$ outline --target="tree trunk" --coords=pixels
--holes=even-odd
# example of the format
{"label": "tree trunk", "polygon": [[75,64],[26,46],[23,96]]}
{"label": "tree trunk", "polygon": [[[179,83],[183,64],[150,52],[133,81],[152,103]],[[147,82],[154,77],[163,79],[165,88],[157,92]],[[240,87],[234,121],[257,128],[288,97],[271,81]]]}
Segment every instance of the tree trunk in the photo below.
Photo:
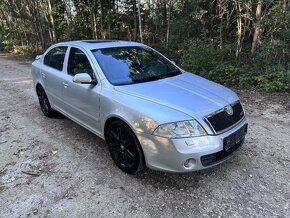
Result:
{"label": "tree trunk", "polygon": [[134,41],[137,41],[137,20],[136,5],[136,0],[134,0],[133,3],[133,7],[134,21],[134,36],[133,37]]}
{"label": "tree trunk", "polygon": [[46,4],[43,11],[45,21],[48,25],[48,28],[47,28],[49,35],[50,42],[53,42],[54,41],[53,38],[52,30],[50,21],[48,11],[49,11],[48,9],[48,5]]}
{"label": "tree trunk", "polygon": [[255,53],[258,46],[261,43],[260,38],[261,33],[262,17],[262,10],[263,0],[259,0],[257,4],[256,13],[256,20],[254,24],[254,34],[252,43],[251,52],[252,56]]}
{"label": "tree trunk", "polygon": [[170,30],[170,26],[171,10],[171,0],[168,1],[168,5],[167,20],[167,24],[166,39],[166,47],[168,50],[169,42]]}
{"label": "tree trunk", "polygon": [[65,3],[65,8],[66,12],[65,10],[67,16],[66,17],[66,21],[68,26],[67,29],[68,34],[67,35],[67,39],[70,40],[71,40],[71,31],[72,27],[71,26],[72,20],[71,7],[69,2],[68,1],[70,0],[66,0],[64,1]]}
{"label": "tree trunk", "polygon": [[218,14],[220,22],[219,29],[219,45],[221,48],[223,44],[224,34],[224,15],[225,13],[229,13],[228,8],[227,1],[223,0],[218,0],[217,5],[218,3]]}
{"label": "tree trunk", "polygon": [[46,45],[44,38],[43,29],[43,25],[41,17],[39,12],[39,8],[41,10],[42,7],[40,6],[38,1],[36,0],[35,2],[36,6],[34,10],[34,12],[36,15],[36,23],[38,27],[39,31],[39,33],[41,41],[41,50],[43,51],[45,49]]}
{"label": "tree trunk", "polygon": [[138,13],[139,25],[139,29],[140,39],[141,43],[143,43],[143,39],[142,28],[142,23],[141,16],[140,1],[142,0],[138,0]]}
{"label": "tree trunk", "polygon": [[48,6],[48,12],[50,19],[51,27],[52,41],[55,42],[56,42],[57,38],[56,40],[56,35],[55,24],[53,15],[52,11],[51,0],[47,0]]}
{"label": "tree trunk", "polygon": [[111,0],[109,0],[109,10],[108,25],[108,36],[110,40],[111,37]]}
{"label": "tree trunk", "polygon": [[95,0],[88,0],[89,7],[90,11],[91,21],[92,37],[92,38],[97,40],[97,30],[96,15],[96,4]]}
{"label": "tree trunk", "polygon": [[102,0],[100,2],[100,24],[101,38],[104,39],[106,38],[104,30],[104,24],[103,20],[104,22],[103,15],[103,4]]}
{"label": "tree trunk", "polygon": [[40,38],[37,24],[36,19],[34,8],[35,8],[33,4],[32,6],[30,1],[26,0],[27,7],[28,9],[28,13],[31,19],[30,20],[33,27],[34,34],[32,34],[33,41],[35,42],[35,47],[38,52],[39,49],[39,43],[41,40]]}
{"label": "tree trunk", "polygon": [[98,39],[97,34],[97,26],[95,9],[92,11],[92,26],[94,40],[95,38],[97,40]]}
{"label": "tree trunk", "polygon": [[242,19],[241,8],[240,1],[238,0],[236,2],[235,0],[235,5],[237,13],[237,37],[236,54],[236,58],[239,59],[241,50],[242,50]]}
{"label": "tree trunk", "polygon": [[282,0],[283,2],[282,3],[283,13],[285,13],[287,9],[287,2],[290,0]]}

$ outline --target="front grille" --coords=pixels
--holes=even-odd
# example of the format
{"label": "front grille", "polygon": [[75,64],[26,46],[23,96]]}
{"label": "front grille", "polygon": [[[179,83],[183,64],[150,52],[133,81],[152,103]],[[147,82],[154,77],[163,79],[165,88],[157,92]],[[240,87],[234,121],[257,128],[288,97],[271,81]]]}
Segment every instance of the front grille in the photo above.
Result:
{"label": "front grille", "polygon": [[220,162],[232,154],[240,148],[244,140],[242,140],[235,145],[227,150],[225,150],[225,149],[219,152],[207,155],[201,157],[201,162],[203,166],[210,166],[219,162]]}
{"label": "front grille", "polygon": [[233,113],[232,115],[229,114],[223,109],[216,113],[207,117],[206,120],[208,122],[215,132],[215,133],[219,133],[235,124],[239,121],[244,117],[244,112],[241,104],[239,101],[232,105]]}

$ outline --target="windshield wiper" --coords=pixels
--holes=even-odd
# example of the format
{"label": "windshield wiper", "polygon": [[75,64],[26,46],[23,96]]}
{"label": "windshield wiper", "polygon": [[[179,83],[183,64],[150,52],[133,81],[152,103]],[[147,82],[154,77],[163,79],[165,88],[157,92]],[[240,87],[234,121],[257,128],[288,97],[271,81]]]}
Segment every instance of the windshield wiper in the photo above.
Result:
{"label": "windshield wiper", "polygon": [[180,75],[181,73],[181,71],[179,70],[176,70],[169,72],[165,74],[163,78],[177,76],[175,75]]}
{"label": "windshield wiper", "polygon": [[130,81],[126,82],[119,82],[112,84],[116,86],[127,85],[133,84],[136,82]]}
{"label": "windshield wiper", "polygon": [[132,79],[132,81],[123,82],[115,83],[113,84],[117,86],[123,85],[127,85],[139,83],[154,81],[167,78],[170,77],[177,76],[175,75],[179,75],[182,73],[178,70],[176,70],[165,74],[154,76],[146,78],[138,78]]}
{"label": "windshield wiper", "polygon": [[159,75],[154,76],[150,77],[132,79],[133,82],[135,83],[139,83],[153,81],[162,79],[175,76],[178,75],[182,74],[180,73],[182,72],[175,70],[177,71],[173,71],[165,74]]}

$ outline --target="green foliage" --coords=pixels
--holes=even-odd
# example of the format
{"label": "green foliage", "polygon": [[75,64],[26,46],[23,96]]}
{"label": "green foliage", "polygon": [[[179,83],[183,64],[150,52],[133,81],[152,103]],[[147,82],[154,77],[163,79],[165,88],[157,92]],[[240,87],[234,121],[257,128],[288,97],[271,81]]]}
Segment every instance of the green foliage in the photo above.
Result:
{"label": "green foliage", "polygon": [[[276,33],[277,37],[281,39],[282,40],[283,40],[288,43],[290,42],[290,29],[282,29],[282,30]],[[289,22],[290,24],[290,20],[289,18]]]}
{"label": "green foliage", "polygon": [[29,45],[22,45],[24,46],[18,45],[14,45],[13,48],[12,52],[15,54],[19,55],[23,55],[33,57],[35,57],[37,53],[37,48],[36,50],[35,46]]}
{"label": "green foliage", "polygon": [[230,64],[228,65],[224,65],[218,66],[212,70],[207,73],[203,73],[203,76],[207,77],[209,79],[225,85],[228,86],[235,87],[239,87],[240,85],[240,77],[244,75],[245,75],[245,73],[244,69],[237,67],[234,66]]}
{"label": "green foliage", "polygon": [[283,11],[283,7],[282,4],[274,4],[269,10],[267,15],[263,23],[264,27],[269,29],[270,28],[274,28],[278,26],[279,26],[284,23],[285,18],[287,18],[290,16],[290,12],[289,11],[281,12]]}
{"label": "green foliage", "polygon": [[252,62],[248,62],[248,57],[244,54],[240,55],[243,59],[239,61],[244,64],[238,64],[233,57],[233,48],[229,45],[220,47],[215,44],[214,41],[208,42],[197,39],[185,44],[189,46],[183,46],[179,54],[183,54],[180,59],[183,68],[226,86],[244,89],[255,89],[270,92],[287,92],[289,89],[289,78],[287,81],[287,77],[290,74],[288,62],[289,58],[288,46],[277,43],[276,45],[271,44],[263,46],[258,50],[257,54],[253,57]]}
{"label": "green foliage", "polygon": [[3,41],[2,42],[2,50],[6,52],[9,52],[13,50],[13,45],[16,45],[14,44],[19,43],[15,40],[5,40]]}
{"label": "green foliage", "polygon": [[282,42],[277,40],[277,41],[273,42],[275,43],[262,45],[258,50],[254,58],[253,59],[255,66],[256,70],[267,70],[268,67],[272,68],[273,65],[277,65],[285,68],[289,68],[290,50],[290,46],[285,43]]}
{"label": "green foliage", "polygon": [[[141,41],[141,34],[144,42],[167,56],[185,69],[228,86],[249,89],[254,89],[283,92],[290,88],[286,80],[290,67],[290,5],[283,0],[271,1],[259,1],[261,5],[261,18],[256,16],[257,3],[250,5],[247,0],[235,1],[223,1],[201,0],[190,1],[184,0],[170,1],[166,0],[152,1],[140,1],[140,21],[138,10],[138,0],[116,0],[112,1],[102,0],[71,0],[67,1],[51,0],[47,1],[39,0],[0,0],[0,50],[22,55],[28,55],[32,56],[47,49],[51,44],[62,41],[85,39],[111,39],[135,41]],[[254,41],[258,21],[261,21],[261,30],[257,36],[258,40]],[[237,28],[241,23],[241,29]],[[139,28],[141,22],[141,32]]]}
{"label": "green foliage", "polygon": [[289,83],[287,79],[287,74],[289,74],[289,71],[281,70],[283,69],[278,69],[274,67],[274,68],[268,71],[264,72],[250,72],[246,74],[241,75],[239,79],[240,81],[240,88],[247,89],[254,89],[261,90],[269,92],[287,92],[289,89]]}
{"label": "green foliage", "polygon": [[213,40],[207,40],[195,39],[185,43],[182,47],[181,58],[180,60],[182,67],[191,71],[199,73],[202,72],[207,72],[212,70],[216,67],[222,64],[232,62],[233,60],[234,50],[231,45],[225,45],[221,47]]}
{"label": "green foliage", "polygon": [[252,72],[245,69],[247,67],[237,67],[230,65],[220,66],[211,71],[207,73],[203,73],[202,76],[219,83],[228,86],[243,89],[253,89],[260,90],[268,92],[286,92],[290,89],[289,84],[287,77],[289,75],[289,71],[285,71],[285,70],[274,67],[272,69],[268,69],[268,71],[262,72]]}

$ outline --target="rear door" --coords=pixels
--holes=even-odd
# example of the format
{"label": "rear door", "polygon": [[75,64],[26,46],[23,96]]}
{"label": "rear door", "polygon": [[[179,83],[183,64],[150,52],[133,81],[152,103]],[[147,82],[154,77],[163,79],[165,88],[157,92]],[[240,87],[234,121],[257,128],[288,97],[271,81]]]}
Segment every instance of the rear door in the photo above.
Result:
{"label": "rear door", "polygon": [[58,109],[63,107],[63,76],[65,75],[64,70],[64,62],[67,50],[67,46],[58,46],[60,47],[55,47],[53,48],[45,54],[43,62],[43,66],[41,72],[44,84],[44,88],[46,92],[52,107]]}
{"label": "rear door", "polygon": [[100,103],[99,94],[101,90],[100,82],[96,85],[90,84],[79,84],[72,81],[75,74],[81,73],[87,73],[91,76],[92,80],[97,80],[92,64],[90,60],[83,49],[75,47],[71,47],[69,53],[67,65],[67,72],[63,81],[64,85],[64,89],[63,98],[65,102],[65,111],[71,118],[75,119],[88,127],[95,132],[99,132],[100,128],[100,121],[99,117],[100,111]]}

